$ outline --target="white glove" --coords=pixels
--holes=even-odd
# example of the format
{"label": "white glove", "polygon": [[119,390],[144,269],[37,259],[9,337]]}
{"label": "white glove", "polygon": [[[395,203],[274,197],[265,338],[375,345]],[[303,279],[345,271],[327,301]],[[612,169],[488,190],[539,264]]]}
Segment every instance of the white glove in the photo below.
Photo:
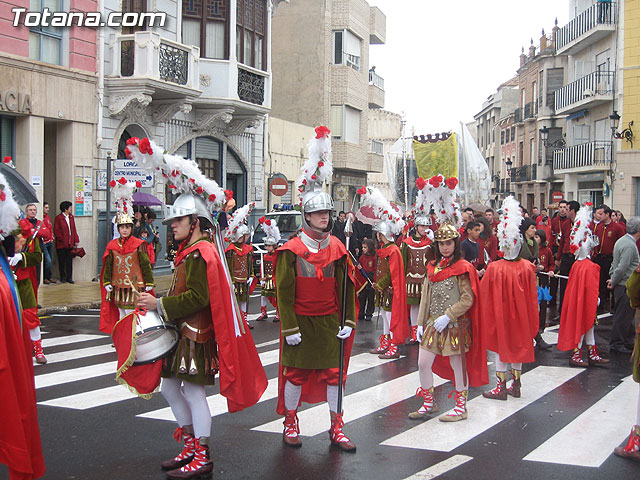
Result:
{"label": "white glove", "polygon": [[343,328],[338,331],[337,338],[338,338],[343,340],[348,338],[351,334],[353,329],[351,328],[353,327],[345,326]]}
{"label": "white glove", "polygon": [[105,285],[104,287],[105,291],[109,293],[113,291],[113,289],[112,285]]}
{"label": "white glove", "polygon": [[285,337],[287,344],[293,346],[297,345],[301,343],[302,339],[301,333],[297,333],[295,334],[289,335]]}
{"label": "white glove", "polygon": [[11,267],[15,266],[22,261],[22,254],[19,253],[9,258],[9,263]]}
{"label": "white glove", "polygon": [[446,328],[450,321],[450,318],[445,314],[435,319],[434,324],[434,326],[439,333],[440,333]]}
{"label": "white glove", "polygon": [[424,331],[424,327],[421,325],[419,325],[417,329],[416,335],[418,342],[421,342]]}
{"label": "white glove", "polygon": [[252,284],[254,280],[254,277],[250,277],[247,281],[247,285],[250,287]]}
{"label": "white glove", "polygon": [[434,238],[434,234],[432,230],[431,229],[427,229],[426,233],[425,231],[425,236],[431,240],[433,243]]}
{"label": "white glove", "polygon": [[153,286],[146,286],[145,288],[145,292],[151,292],[149,291],[153,290]]}
{"label": "white glove", "polygon": [[600,306],[601,302],[601,298],[598,298],[598,301],[597,306]]}

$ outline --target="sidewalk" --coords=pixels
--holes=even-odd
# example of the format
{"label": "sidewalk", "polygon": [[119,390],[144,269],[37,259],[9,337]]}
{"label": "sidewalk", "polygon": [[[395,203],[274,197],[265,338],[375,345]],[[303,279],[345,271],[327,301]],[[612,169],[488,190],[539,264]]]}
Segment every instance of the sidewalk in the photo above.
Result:
{"label": "sidewalk", "polygon": [[[76,282],[75,284],[61,283],[45,285],[40,285],[38,292],[38,303],[43,307],[38,310],[38,315],[44,315],[100,307],[101,299],[99,288],[99,282],[84,281],[86,282]],[[162,295],[166,293],[171,283],[172,274],[159,275],[154,277],[156,285],[155,290],[157,295]]]}

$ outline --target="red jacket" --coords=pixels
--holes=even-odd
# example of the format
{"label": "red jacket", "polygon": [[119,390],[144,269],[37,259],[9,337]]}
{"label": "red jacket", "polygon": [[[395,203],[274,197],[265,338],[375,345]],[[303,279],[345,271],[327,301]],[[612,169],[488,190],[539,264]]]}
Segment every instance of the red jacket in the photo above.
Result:
{"label": "red jacket", "polygon": [[573,226],[573,222],[567,218],[568,219],[561,223],[561,237],[559,242],[559,246],[556,259],[560,262],[562,254],[571,253],[570,248],[571,243],[570,239],[571,231]]}
{"label": "red jacket", "polygon": [[42,220],[44,224],[43,228],[43,230],[46,225],[47,230],[46,235],[41,236],[44,243],[49,243],[53,241],[53,225],[52,225],[50,216],[48,214],[44,214],[43,216],[43,220]]}
{"label": "red jacket", "polygon": [[551,249],[547,246],[541,247],[539,249],[539,254],[538,258],[539,260],[539,264],[544,267],[542,272],[549,272],[554,270],[555,266],[553,255]]}
{"label": "red jacket", "polygon": [[24,218],[19,221],[19,224],[22,230],[25,231],[30,230],[30,236],[33,236],[37,229],[38,230],[37,237],[41,239],[45,243],[50,240],[52,236],[51,231],[47,226],[46,223],[41,222],[43,221],[36,220],[36,226],[33,226],[33,224],[28,218]]}
{"label": "red jacket", "polygon": [[594,234],[599,240],[599,245],[594,249],[596,254],[612,255],[615,242],[620,238],[626,234],[626,230],[620,223],[611,222],[606,226],[602,221],[595,227]]}
{"label": "red jacket", "polygon": [[553,217],[551,221],[551,227],[553,238],[547,238],[550,247],[559,245],[558,236],[561,232],[561,228],[564,223],[569,218],[558,215]]}
{"label": "red jacket", "polygon": [[69,214],[69,225],[68,227],[64,214],[61,213],[56,216],[54,220],[54,230],[56,249],[74,248],[79,242],[79,238],[77,232],[73,215]]}

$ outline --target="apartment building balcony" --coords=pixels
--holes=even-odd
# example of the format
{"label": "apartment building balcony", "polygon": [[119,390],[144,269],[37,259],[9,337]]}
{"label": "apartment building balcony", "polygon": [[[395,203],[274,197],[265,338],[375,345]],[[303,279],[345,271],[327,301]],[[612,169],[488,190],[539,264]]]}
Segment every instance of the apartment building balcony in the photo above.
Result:
{"label": "apartment building balcony", "polygon": [[369,108],[373,109],[378,108],[384,108],[385,93],[384,88],[384,79],[373,71],[371,69],[369,72],[369,77],[368,98]]}
{"label": "apartment building balcony", "polygon": [[516,108],[514,112],[514,123],[517,124],[523,123],[523,109],[519,108]]}
{"label": "apartment building balcony", "polygon": [[611,164],[612,146],[612,142],[602,141],[595,141],[567,147],[554,152],[553,166],[554,174],[561,174],[583,172],[590,172],[608,170]]}
{"label": "apartment building balcony", "polygon": [[[378,167],[378,157],[383,158],[383,156],[371,153],[376,156],[370,159],[367,145],[363,145],[346,142],[336,141],[332,143],[332,155],[334,170],[347,170],[364,173],[371,171],[370,166],[371,161],[375,158],[374,166]],[[379,169],[374,173],[382,173],[382,163],[379,163]]]}
{"label": "apartment building balcony", "polygon": [[576,80],[555,91],[555,109],[557,114],[564,114],[576,112],[583,109],[591,108],[603,103],[613,101],[615,72],[611,71],[597,71]]}
{"label": "apartment building balcony", "polygon": [[556,37],[556,54],[574,55],[615,31],[618,19],[617,16],[618,2],[597,2],[579,15],[575,17],[567,24],[558,31]]}
{"label": "apartment building balcony", "polygon": [[535,181],[537,178],[537,167],[536,163],[531,165],[526,165],[519,167],[515,167],[510,169],[510,179],[512,183],[519,183],[531,181]]}
{"label": "apartment building balcony", "polygon": [[536,99],[536,101],[525,104],[523,111],[523,119],[529,121],[535,120],[537,118],[538,110],[538,102]]}
{"label": "apartment building balcony", "polygon": [[367,159],[369,172],[374,173],[382,173],[383,169],[384,161],[384,150],[383,152],[384,145],[382,142],[374,140],[369,140]]}
{"label": "apartment building balcony", "polygon": [[370,37],[369,42],[371,45],[378,44],[384,44],[386,37],[386,17],[382,11],[377,7],[370,7]]}

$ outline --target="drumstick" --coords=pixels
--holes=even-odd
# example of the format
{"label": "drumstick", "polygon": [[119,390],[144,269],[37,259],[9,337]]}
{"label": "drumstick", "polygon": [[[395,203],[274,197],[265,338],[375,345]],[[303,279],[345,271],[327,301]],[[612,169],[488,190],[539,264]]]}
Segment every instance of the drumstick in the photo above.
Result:
{"label": "drumstick", "polygon": [[126,275],[125,278],[125,285],[127,285],[131,287],[133,292],[138,295],[141,293],[136,289],[136,288],[132,281],[130,279],[128,275]]}
{"label": "drumstick", "polygon": [[[553,277],[563,279],[567,279],[568,281],[569,277],[567,276],[556,274],[554,274]],[[547,272],[537,272],[540,274],[546,275],[551,277],[551,275]]]}

